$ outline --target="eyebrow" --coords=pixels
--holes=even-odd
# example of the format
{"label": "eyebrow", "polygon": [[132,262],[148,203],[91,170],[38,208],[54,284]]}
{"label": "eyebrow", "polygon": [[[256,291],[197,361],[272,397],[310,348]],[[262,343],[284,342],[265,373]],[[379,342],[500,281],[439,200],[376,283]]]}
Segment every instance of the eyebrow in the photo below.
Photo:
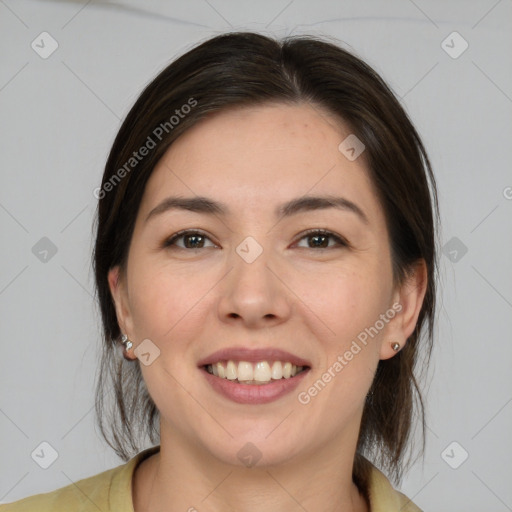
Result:
{"label": "eyebrow", "polygon": [[[311,211],[332,208],[353,213],[362,221],[366,224],[370,224],[368,218],[364,212],[357,204],[343,197],[327,195],[329,196],[303,196],[289,201],[276,208],[275,213],[276,217],[289,217],[296,214]],[[190,198],[172,196],[165,199],[149,212],[145,220],[145,223],[151,218],[173,209],[180,209],[204,214],[225,216],[230,214],[229,208],[224,204],[203,196],[199,196]]]}

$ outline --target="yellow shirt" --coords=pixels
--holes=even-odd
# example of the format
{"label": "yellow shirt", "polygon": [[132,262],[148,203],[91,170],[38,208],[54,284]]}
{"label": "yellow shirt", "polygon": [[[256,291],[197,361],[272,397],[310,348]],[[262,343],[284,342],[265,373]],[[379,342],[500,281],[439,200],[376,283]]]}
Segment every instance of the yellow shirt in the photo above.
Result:
{"label": "yellow shirt", "polygon": [[[0,505],[0,512],[130,512],[134,512],[132,496],[132,476],[138,464],[151,455],[159,451],[160,446],[155,446],[141,452],[124,464],[93,476],[78,481],[74,483],[51,492],[34,495],[8,504]],[[369,483],[369,492],[371,512],[420,512],[422,511],[402,494],[394,490],[387,478],[377,468],[372,467]]]}

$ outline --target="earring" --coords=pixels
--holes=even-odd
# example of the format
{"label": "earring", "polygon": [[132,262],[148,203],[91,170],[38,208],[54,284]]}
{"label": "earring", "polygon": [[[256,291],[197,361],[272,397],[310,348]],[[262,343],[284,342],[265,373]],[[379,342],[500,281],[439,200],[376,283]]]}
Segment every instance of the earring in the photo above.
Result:
{"label": "earring", "polygon": [[127,335],[123,334],[122,334],[121,338],[121,342],[125,347],[126,351],[129,351],[132,347],[133,345],[131,341],[129,340]]}
{"label": "earring", "polygon": [[391,345],[392,349],[396,352],[398,352],[399,351],[401,347],[399,343],[397,342],[393,342]]}

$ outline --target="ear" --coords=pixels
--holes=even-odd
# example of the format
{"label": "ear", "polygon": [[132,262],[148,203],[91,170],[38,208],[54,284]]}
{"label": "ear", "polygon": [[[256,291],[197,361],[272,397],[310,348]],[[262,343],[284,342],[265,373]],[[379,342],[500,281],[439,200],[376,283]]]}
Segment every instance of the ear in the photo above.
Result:
{"label": "ear", "polygon": [[110,290],[115,306],[117,319],[121,332],[127,335],[129,339],[133,340],[134,333],[133,320],[130,309],[125,277],[121,271],[119,266],[115,266],[108,271],[108,281]]}
{"label": "ear", "polygon": [[380,348],[380,359],[388,359],[392,357],[398,352],[393,351],[392,344],[397,341],[403,349],[409,337],[414,331],[423,302],[427,288],[427,269],[425,261],[422,258],[418,263],[413,266],[401,287],[395,291],[394,295],[393,308],[397,312],[395,316],[387,325],[384,338]]}

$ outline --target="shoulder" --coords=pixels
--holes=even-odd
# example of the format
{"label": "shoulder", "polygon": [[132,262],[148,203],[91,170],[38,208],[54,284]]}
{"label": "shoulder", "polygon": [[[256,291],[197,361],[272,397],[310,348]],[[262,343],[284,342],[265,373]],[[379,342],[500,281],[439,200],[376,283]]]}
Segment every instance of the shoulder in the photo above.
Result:
{"label": "shoulder", "polygon": [[92,476],[82,479],[67,486],[45,493],[33,495],[11,503],[0,505],[0,512],[79,512],[99,511],[133,512],[132,489],[132,477],[135,467],[146,457],[155,451],[156,446],[138,454],[124,464]]}
{"label": "shoulder", "polygon": [[395,491],[398,497],[400,504],[400,512],[422,512],[422,510],[403,494],[399,492]]}
{"label": "shoulder", "polygon": [[118,469],[117,468],[78,481],[69,485],[50,492],[33,495],[12,503],[5,504],[0,506],[0,512],[16,512],[35,511],[42,512],[51,511],[78,510],[82,511],[104,509],[103,505],[108,499],[108,489],[112,480]]}
{"label": "shoulder", "polygon": [[371,512],[423,512],[412,501],[403,494],[393,488],[390,482],[384,474],[374,466],[372,466],[370,475],[368,492],[370,502]]}
{"label": "shoulder", "polygon": [[124,466],[121,466],[78,481],[69,485],[50,492],[33,495],[12,503],[0,505],[0,512],[21,512],[36,511],[40,512],[61,511],[85,511],[110,510],[107,506],[109,499],[109,491],[113,479],[122,470]]}

